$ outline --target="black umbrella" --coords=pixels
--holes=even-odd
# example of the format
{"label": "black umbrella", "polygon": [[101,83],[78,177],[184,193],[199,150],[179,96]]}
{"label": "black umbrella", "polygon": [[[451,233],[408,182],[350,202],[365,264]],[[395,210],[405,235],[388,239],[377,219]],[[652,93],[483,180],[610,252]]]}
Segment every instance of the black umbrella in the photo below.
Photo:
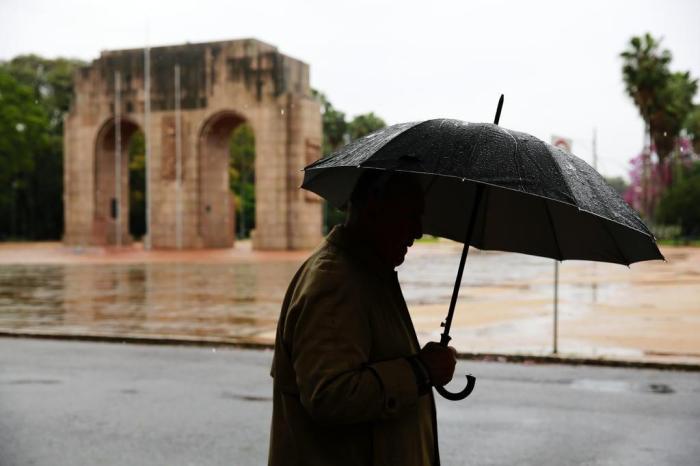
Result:
{"label": "black umbrella", "polygon": [[[465,243],[441,342],[447,346],[452,318],[469,245],[482,249],[516,252],[561,260],[570,259],[600,261],[628,265],[635,262],[663,258],[651,233],[636,213],[594,169],[574,155],[527,134],[502,128],[497,126],[503,99],[502,95],[494,124],[472,123],[449,119],[439,119],[398,124],[384,128],[351,143],[333,154],[306,167],[302,187],[323,197],[336,207],[344,207],[349,200],[356,183],[363,171],[373,169],[417,174],[423,183],[425,195],[424,233]],[[475,380],[468,375],[469,385],[463,392],[452,394],[437,386],[441,394],[450,399],[461,399],[469,395]]]}

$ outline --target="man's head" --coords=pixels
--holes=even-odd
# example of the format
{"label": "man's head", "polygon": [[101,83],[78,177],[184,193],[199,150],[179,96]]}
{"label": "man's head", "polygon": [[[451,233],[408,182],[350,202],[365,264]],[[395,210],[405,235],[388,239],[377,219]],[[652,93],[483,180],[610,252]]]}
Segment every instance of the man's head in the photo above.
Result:
{"label": "man's head", "polygon": [[393,268],[403,263],[408,248],[412,245],[414,240],[422,236],[422,218],[424,207],[423,193],[420,182],[415,175],[369,170],[362,175],[355,188],[351,200],[346,225],[361,231],[363,237],[369,241],[379,255],[381,259]]}

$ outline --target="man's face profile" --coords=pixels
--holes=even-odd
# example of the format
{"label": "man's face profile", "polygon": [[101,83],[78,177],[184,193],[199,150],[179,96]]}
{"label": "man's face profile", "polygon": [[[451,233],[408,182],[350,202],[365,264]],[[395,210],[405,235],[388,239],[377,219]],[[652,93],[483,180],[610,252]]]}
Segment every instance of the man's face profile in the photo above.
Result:
{"label": "man's face profile", "polygon": [[369,208],[374,231],[375,245],[382,258],[394,268],[403,263],[407,251],[414,241],[422,236],[422,217],[424,209],[424,202],[423,195],[420,185],[416,182],[394,180],[390,181],[383,196],[369,199]]}

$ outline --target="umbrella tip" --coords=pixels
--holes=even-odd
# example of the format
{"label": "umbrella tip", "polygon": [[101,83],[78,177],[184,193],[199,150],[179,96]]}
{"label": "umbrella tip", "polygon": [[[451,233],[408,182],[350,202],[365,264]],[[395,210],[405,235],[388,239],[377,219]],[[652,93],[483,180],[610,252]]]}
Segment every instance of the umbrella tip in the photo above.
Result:
{"label": "umbrella tip", "polygon": [[501,111],[503,106],[504,98],[504,94],[501,94],[498,103],[496,113],[494,120],[494,124],[497,125],[499,124]]}

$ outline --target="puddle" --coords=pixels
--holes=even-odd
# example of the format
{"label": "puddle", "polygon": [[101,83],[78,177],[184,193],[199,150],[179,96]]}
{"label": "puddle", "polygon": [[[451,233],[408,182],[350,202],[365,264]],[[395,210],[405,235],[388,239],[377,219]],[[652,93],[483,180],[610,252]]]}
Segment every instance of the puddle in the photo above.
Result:
{"label": "puddle", "polygon": [[[183,263],[10,265],[0,266],[0,328],[17,329],[59,327],[74,333],[84,332],[117,334],[122,333],[213,336],[233,338],[265,333],[273,330],[287,286],[300,263],[288,260],[245,263]],[[460,298],[464,301],[473,300],[474,288],[494,289],[502,297],[530,292],[529,280],[549,271],[552,261],[510,254],[475,253],[471,255]],[[449,302],[459,251],[452,254],[412,254],[398,271],[408,305]]]}
{"label": "puddle", "polygon": [[584,379],[573,380],[570,386],[573,388],[582,390],[602,392],[617,393],[628,392],[633,391],[630,383],[623,381],[606,380]]}
{"label": "puddle", "polygon": [[660,394],[672,394],[676,392],[669,385],[658,383],[646,385],[614,380],[584,379],[579,379],[571,382],[570,386],[575,389],[590,391],[613,393],[638,392]]}
{"label": "puddle", "polygon": [[671,387],[665,384],[648,384],[650,385],[646,386],[647,390],[652,393],[661,394],[670,394],[675,392]]}
{"label": "puddle", "polygon": [[265,396],[249,395],[241,394],[237,394],[229,392],[223,392],[221,397],[227,399],[232,399],[245,401],[258,402],[271,402],[273,397]]}
{"label": "puddle", "polygon": [[21,379],[17,380],[13,380],[6,383],[12,385],[54,385],[63,383],[59,380],[49,379]]}

